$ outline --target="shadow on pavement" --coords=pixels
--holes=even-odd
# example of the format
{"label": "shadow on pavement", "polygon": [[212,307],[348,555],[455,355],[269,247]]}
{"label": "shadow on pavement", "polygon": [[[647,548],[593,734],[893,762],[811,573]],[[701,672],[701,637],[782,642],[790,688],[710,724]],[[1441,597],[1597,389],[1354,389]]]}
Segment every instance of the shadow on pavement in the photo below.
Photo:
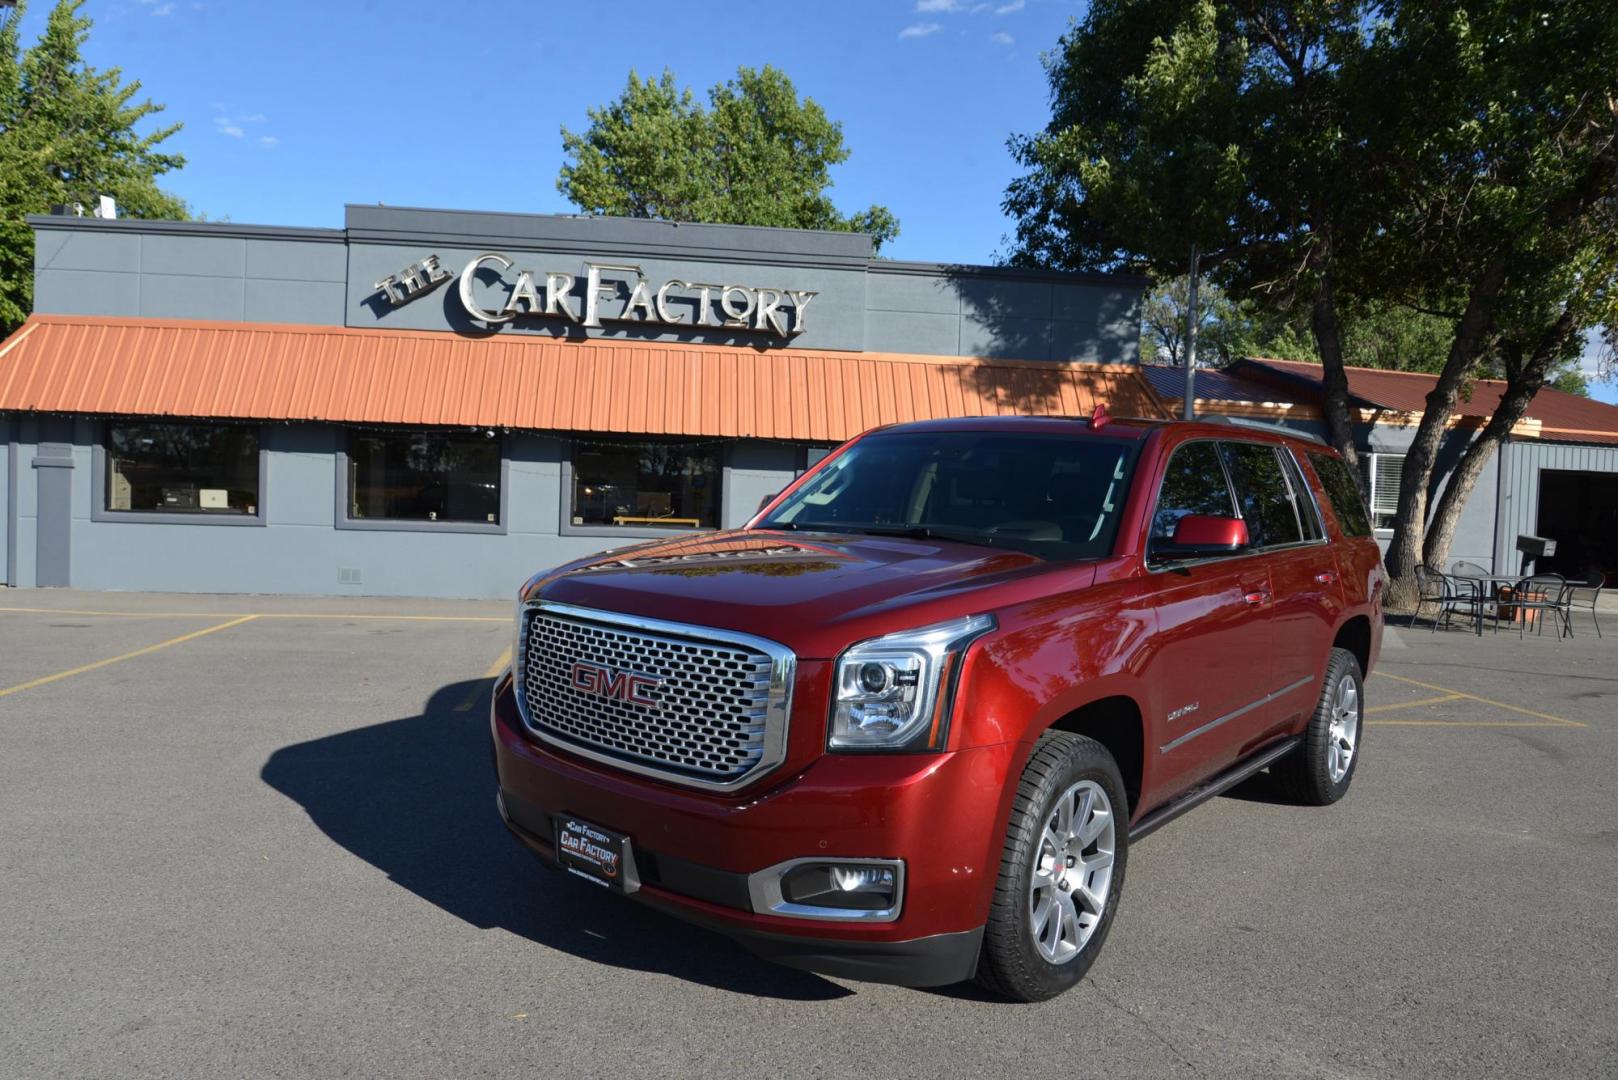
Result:
{"label": "shadow on pavement", "polygon": [[282,748],[271,755],[260,774],[265,783],[302,806],[315,824],[336,843],[386,873],[394,883],[478,928],[502,928],[541,945],[597,963],[665,974],[732,992],[796,1000],[824,1000],[848,995],[850,991],[817,976],[768,964],[722,936],[704,931],[546,868],[507,834],[494,805],[495,784],[487,722],[488,688],[469,712],[455,709],[478,691],[478,681],[450,684],[435,691],[421,714]]}

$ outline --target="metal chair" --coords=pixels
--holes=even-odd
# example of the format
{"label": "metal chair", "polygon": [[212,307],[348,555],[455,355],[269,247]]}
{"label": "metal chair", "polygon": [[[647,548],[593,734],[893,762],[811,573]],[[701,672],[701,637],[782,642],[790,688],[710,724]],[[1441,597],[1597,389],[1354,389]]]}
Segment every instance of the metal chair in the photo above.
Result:
{"label": "metal chair", "polygon": [[1481,619],[1482,594],[1472,582],[1459,581],[1419,563],[1415,570],[1418,586],[1417,617],[1425,604],[1434,602],[1437,606],[1432,619],[1431,632],[1436,633],[1441,617],[1446,627],[1454,611],[1460,611],[1475,623]]}
{"label": "metal chair", "polygon": [[1601,570],[1590,571],[1585,583],[1569,583],[1565,591],[1565,602],[1562,614],[1563,621],[1570,636],[1572,632],[1571,623],[1571,614],[1574,607],[1589,611],[1599,638],[1603,636],[1597,614],[1597,604],[1604,587],[1605,575]]}
{"label": "metal chair", "polygon": [[[1511,603],[1517,609],[1520,640],[1523,636],[1534,611],[1543,613],[1556,620],[1558,640],[1566,633],[1571,636],[1571,628],[1567,621],[1568,587],[1566,580],[1558,574],[1538,574],[1521,580],[1514,588]],[[1537,633],[1543,634],[1544,618],[1536,618]]]}

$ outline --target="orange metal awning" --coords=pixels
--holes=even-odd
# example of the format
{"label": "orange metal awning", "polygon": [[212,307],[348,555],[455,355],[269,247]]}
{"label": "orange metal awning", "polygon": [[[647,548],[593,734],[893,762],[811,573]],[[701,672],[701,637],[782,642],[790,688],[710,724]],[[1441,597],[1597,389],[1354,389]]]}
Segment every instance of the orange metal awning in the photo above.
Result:
{"label": "orange metal awning", "polygon": [[880,424],[930,418],[1005,414],[1088,415],[1099,402],[1115,415],[1165,417],[1164,406],[1132,366],[721,347],[638,341],[572,340],[510,334],[475,339],[439,333],[270,324],[240,324],[115,317],[36,315],[0,346],[0,411],[466,426],[532,430],[747,437],[836,442]]}

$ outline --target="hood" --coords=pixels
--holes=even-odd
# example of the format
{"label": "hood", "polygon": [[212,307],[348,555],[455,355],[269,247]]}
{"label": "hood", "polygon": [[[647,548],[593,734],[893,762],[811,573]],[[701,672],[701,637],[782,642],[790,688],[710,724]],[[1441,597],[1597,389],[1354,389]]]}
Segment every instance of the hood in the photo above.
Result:
{"label": "hood", "polygon": [[622,613],[741,631],[781,641],[804,658],[827,658],[858,639],[990,609],[999,601],[991,596],[965,598],[965,593],[989,592],[1060,568],[1071,575],[1074,565],[1052,563],[1026,553],[944,541],[828,533],[741,530],[632,546],[579,560],[537,577],[525,588],[525,596]]}

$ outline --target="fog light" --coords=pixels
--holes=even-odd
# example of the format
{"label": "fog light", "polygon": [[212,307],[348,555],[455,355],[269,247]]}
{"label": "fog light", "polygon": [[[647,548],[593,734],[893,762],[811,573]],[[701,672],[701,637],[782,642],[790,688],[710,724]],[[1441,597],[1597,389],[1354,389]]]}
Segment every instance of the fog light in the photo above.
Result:
{"label": "fog light", "polygon": [[861,911],[885,911],[896,907],[899,899],[896,865],[880,863],[860,863],[813,862],[798,865],[781,878],[781,898],[789,904],[806,907]]}

